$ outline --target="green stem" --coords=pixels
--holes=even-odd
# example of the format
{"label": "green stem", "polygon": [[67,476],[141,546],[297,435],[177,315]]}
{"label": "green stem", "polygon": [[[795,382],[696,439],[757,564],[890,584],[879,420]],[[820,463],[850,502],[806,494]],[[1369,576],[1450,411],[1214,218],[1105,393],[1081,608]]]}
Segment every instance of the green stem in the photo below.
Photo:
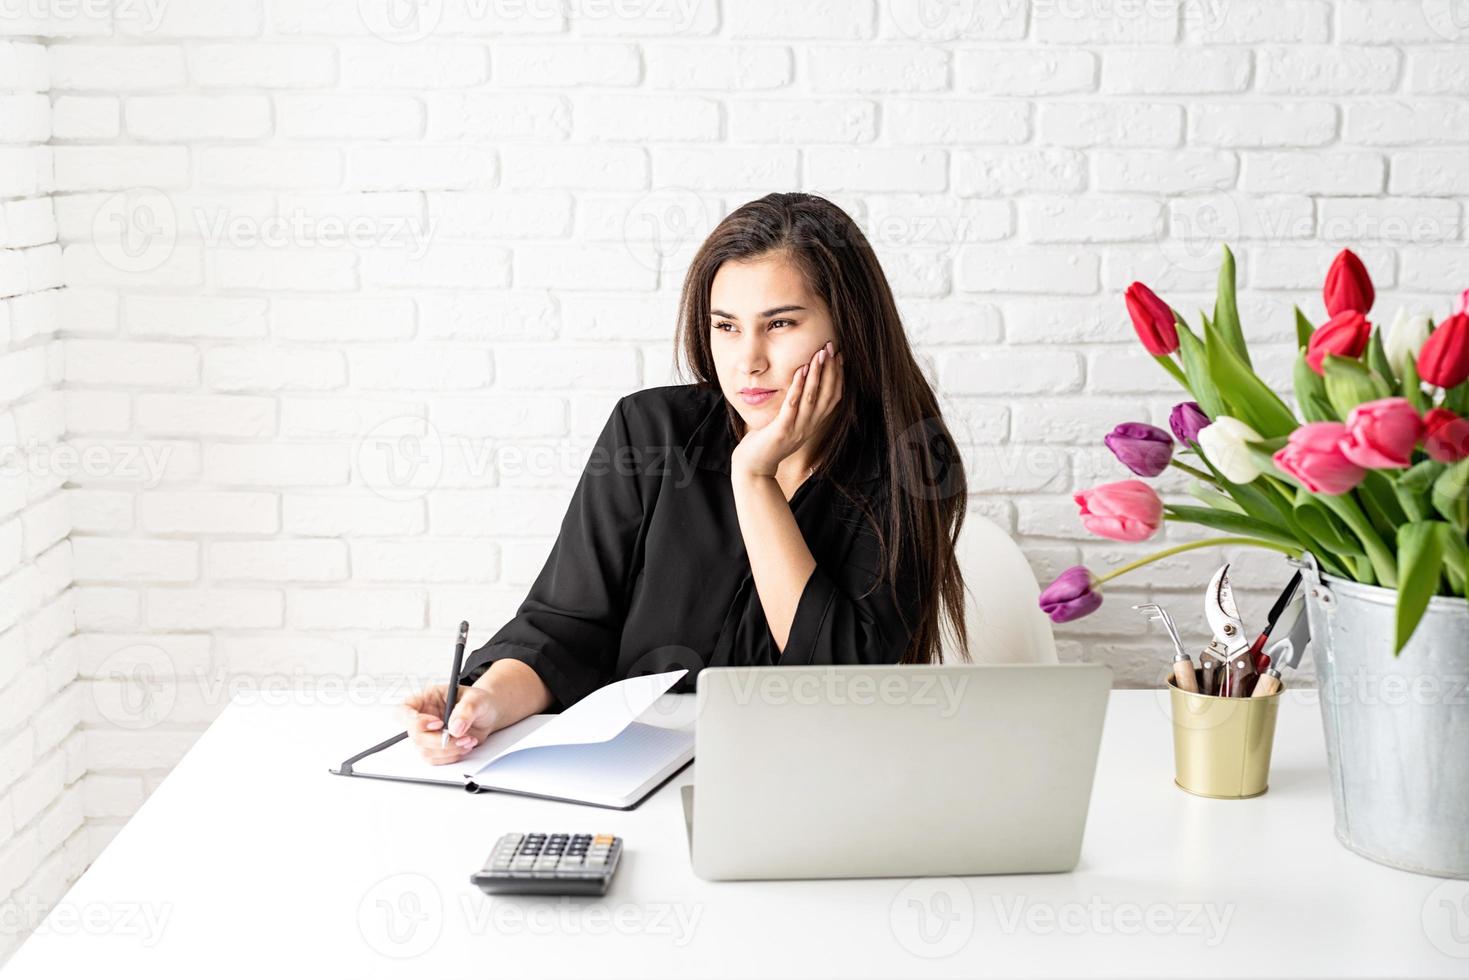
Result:
{"label": "green stem", "polygon": [[1166,370],[1170,373],[1179,384],[1192,395],[1193,393],[1188,381],[1182,369],[1175,363],[1170,355],[1153,355],[1154,359]]}
{"label": "green stem", "polygon": [[1280,552],[1292,557],[1300,557],[1301,550],[1265,540],[1242,536],[1227,536],[1199,540],[1171,547],[1122,566],[1094,579],[1095,587],[1139,567],[1172,555],[1205,547],[1227,544],[1241,544],[1259,547]]}
{"label": "green stem", "polygon": [[1323,494],[1315,495],[1320,500],[1343,520],[1363,544],[1379,584],[1387,588],[1397,588],[1396,562],[1393,554],[1379,536],[1362,511],[1343,495]]}
{"label": "green stem", "polygon": [[1170,461],[1170,465],[1199,479],[1217,487],[1218,485],[1213,475],[1184,463],[1181,462],[1175,458]]}

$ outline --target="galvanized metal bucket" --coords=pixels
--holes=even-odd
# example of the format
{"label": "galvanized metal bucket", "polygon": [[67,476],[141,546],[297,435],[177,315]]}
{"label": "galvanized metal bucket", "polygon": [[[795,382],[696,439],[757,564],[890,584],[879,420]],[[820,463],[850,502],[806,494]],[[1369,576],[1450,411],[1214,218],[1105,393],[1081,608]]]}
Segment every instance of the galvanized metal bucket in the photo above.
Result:
{"label": "galvanized metal bucket", "polygon": [[1324,575],[1310,551],[1290,562],[1302,571],[1333,798],[1336,836],[1346,847],[1376,862],[1414,872],[1442,877],[1469,878],[1469,599],[1434,596],[1401,655],[1393,657],[1397,591]]}

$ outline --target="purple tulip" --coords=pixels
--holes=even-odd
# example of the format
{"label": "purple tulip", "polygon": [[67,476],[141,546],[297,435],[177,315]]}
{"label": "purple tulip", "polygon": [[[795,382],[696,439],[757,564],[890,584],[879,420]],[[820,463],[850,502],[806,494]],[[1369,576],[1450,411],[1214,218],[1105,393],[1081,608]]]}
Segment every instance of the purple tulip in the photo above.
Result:
{"label": "purple tulip", "polygon": [[1144,423],[1120,423],[1104,439],[1105,444],[1124,465],[1135,474],[1148,477],[1157,476],[1167,468],[1173,453],[1173,441],[1169,434],[1160,428]]}
{"label": "purple tulip", "polygon": [[1169,427],[1181,444],[1197,443],[1199,430],[1211,424],[1211,420],[1204,412],[1197,402],[1187,401],[1174,406],[1169,417]]}
{"label": "purple tulip", "polygon": [[1086,616],[1102,605],[1102,595],[1092,589],[1093,577],[1086,567],[1077,565],[1063,571],[1039,596],[1039,607],[1056,623],[1063,623]]}

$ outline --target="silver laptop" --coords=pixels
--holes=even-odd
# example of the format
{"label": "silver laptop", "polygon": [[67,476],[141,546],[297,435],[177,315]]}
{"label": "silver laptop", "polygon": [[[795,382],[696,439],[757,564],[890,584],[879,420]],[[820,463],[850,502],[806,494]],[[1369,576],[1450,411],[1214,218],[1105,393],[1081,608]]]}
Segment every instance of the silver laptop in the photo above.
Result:
{"label": "silver laptop", "polygon": [[694,785],[682,788],[693,868],[704,879],[775,879],[995,874],[1069,871],[1078,863],[1112,672],[1101,664],[706,668],[698,674]]}

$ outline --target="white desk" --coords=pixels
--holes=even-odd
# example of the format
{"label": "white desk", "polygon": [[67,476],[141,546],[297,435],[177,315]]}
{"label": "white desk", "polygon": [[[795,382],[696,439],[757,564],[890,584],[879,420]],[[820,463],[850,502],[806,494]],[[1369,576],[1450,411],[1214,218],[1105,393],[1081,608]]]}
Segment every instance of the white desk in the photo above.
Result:
{"label": "white desk", "polygon": [[[1384,868],[1349,853],[1334,840],[1315,692],[1289,692],[1281,709],[1269,793],[1251,801],[1215,801],[1188,796],[1173,785],[1170,731],[1163,692],[1119,691],[1112,694],[1081,864],[1070,874],[963,878],[711,883],[692,876],[677,786],[694,778],[688,768],[635,811],[617,812],[494,794],[329,775],[326,768],[395,730],[387,707],[232,703],[3,970],[5,980],[66,977],[562,977],[1227,976],[1469,976],[1469,885]],[[501,832],[518,829],[610,831],[625,836],[628,851],[607,897],[599,899],[486,897],[467,881]]]}

